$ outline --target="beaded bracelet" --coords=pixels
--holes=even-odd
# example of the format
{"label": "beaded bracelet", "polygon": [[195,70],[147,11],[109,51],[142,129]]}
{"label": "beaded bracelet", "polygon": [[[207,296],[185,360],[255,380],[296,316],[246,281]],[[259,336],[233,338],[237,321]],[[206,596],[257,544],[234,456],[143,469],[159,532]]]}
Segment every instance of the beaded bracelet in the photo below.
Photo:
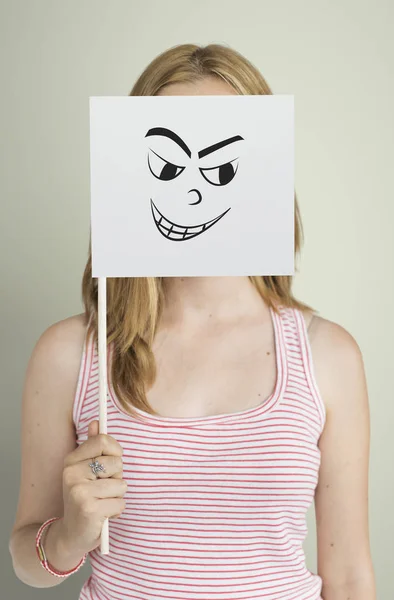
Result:
{"label": "beaded bracelet", "polygon": [[44,522],[39,529],[36,536],[36,549],[40,562],[44,569],[45,569],[54,576],[63,578],[68,576],[74,573],[80,569],[85,562],[88,555],[86,553],[76,567],[68,571],[64,572],[57,571],[54,567],[50,566],[47,559],[43,546],[42,540],[42,536],[47,527],[53,522],[61,518],[62,517],[54,517]]}

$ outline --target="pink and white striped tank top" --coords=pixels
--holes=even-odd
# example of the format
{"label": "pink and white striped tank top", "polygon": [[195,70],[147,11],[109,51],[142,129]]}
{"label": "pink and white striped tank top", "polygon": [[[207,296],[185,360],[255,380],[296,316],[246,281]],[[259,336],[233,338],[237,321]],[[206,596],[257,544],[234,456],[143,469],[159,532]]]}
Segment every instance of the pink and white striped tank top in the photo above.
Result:
{"label": "pink and white striped tank top", "polygon": [[[116,398],[110,380],[108,398],[108,431],[123,447],[124,478],[128,481],[125,510],[119,519],[109,521],[110,553],[102,556],[98,548],[89,554],[92,573],[83,586],[78,600],[321,600],[322,579],[307,569],[302,545],[307,533],[305,514],[312,502],[318,478],[320,454],[317,444],[325,422],[325,409],[314,378],[310,347],[303,315],[299,310],[281,307],[278,315],[271,311],[275,334],[277,377],[274,393],[259,406],[239,412],[199,418],[174,418],[153,416],[136,409],[141,419],[136,419],[123,410]],[[84,347],[73,411],[78,445],[87,439],[88,422],[98,418],[98,365],[97,346],[88,338]]]}

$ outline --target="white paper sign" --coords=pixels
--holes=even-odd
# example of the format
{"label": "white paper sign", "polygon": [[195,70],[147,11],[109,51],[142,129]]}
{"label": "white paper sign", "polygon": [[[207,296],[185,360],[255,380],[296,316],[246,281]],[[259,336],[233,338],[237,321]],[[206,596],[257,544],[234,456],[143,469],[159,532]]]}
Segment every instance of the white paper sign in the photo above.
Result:
{"label": "white paper sign", "polygon": [[294,273],[294,97],[290,95],[224,96],[90,97],[92,277],[104,277],[271,275],[290,275]]}

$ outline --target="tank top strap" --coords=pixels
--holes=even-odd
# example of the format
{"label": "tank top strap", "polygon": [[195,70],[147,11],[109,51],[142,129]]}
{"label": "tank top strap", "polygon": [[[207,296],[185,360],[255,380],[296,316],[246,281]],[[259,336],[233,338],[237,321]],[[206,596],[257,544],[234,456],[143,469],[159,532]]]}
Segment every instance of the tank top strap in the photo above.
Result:
{"label": "tank top strap", "polygon": [[88,330],[92,317],[90,316],[86,327],[83,345],[76,390],[73,406],[73,419],[76,430],[80,429],[81,416],[85,410],[85,406],[89,399],[95,392],[98,386],[98,359],[97,346],[94,341],[94,337],[92,334],[88,335]]}
{"label": "tank top strap", "polygon": [[303,360],[301,333],[298,325],[297,316],[297,309],[289,307],[280,306],[278,307],[282,331],[282,335],[285,347],[287,361],[288,365],[295,365],[293,364],[301,365]]}
{"label": "tank top strap", "polygon": [[280,306],[279,311],[287,363],[288,371],[287,391],[289,398],[293,396],[302,399],[309,397],[313,403],[313,408],[321,428],[323,428],[326,416],[325,405],[320,393],[315,377],[312,353],[307,328],[303,311],[293,307],[286,307]]}

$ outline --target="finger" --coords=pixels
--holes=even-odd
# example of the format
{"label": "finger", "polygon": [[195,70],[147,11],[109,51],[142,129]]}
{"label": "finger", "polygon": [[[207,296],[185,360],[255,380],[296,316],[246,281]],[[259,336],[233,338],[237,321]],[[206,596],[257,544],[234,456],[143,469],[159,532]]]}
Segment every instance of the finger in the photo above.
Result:
{"label": "finger", "polygon": [[[84,461],[72,466],[76,480],[79,480],[84,478],[92,480],[96,480],[98,478],[108,478],[113,477],[118,478],[122,478],[123,474],[123,462],[121,457],[117,456],[110,456],[102,455],[102,456]],[[91,466],[95,460],[101,465],[103,466],[104,470],[93,472],[93,468]]]}
{"label": "finger", "polygon": [[108,518],[117,518],[121,515],[125,508],[126,504],[125,499],[115,498],[109,499],[96,499],[99,514]]}
{"label": "finger", "polygon": [[103,455],[107,455],[122,456],[123,452],[123,448],[121,446],[112,436],[105,434],[99,434],[89,438],[73,451],[67,455],[64,462],[64,466],[75,464],[79,462]]}
{"label": "finger", "polygon": [[121,472],[117,472],[112,475],[111,478],[118,479],[122,479],[123,477],[123,468]]}
{"label": "finger", "polygon": [[124,480],[110,478],[106,479],[98,479],[89,483],[89,487],[93,496],[94,497],[99,499],[112,498],[123,498],[127,490],[127,482]]}
{"label": "finger", "polygon": [[83,461],[75,464],[66,466],[63,470],[63,482],[67,487],[71,487],[83,481],[94,481],[98,479],[123,479],[123,465],[121,457],[105,456],[101,456],[98,462],[104,466],[104,471],[99,471],[95,475],[91,466],[92,460]]}
{"label": "finger", "polygon": [[94,436],[98,434],[99,432],[99,422],[98,420],[94,420],[90,422],[88,426],[88,436],[89,438]]}

